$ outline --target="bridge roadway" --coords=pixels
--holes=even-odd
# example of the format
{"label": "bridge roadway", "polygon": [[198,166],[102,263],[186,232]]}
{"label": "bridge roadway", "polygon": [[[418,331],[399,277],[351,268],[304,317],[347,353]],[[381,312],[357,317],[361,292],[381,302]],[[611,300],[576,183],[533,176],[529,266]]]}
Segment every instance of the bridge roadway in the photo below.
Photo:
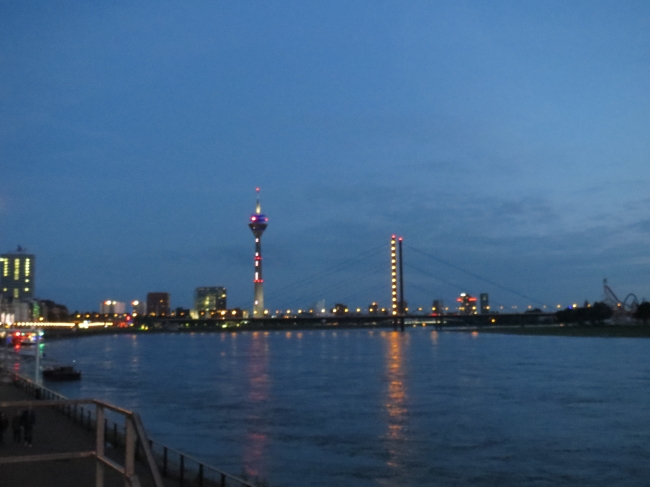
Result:
{"label": "bridge roadway", "polygon": [[[138,320],[135,325],[145,325],[152,329],[185,329],[192,330],[201,329],[205,330],[236,327],[243,329],[330,328],[334,326],[354,328],[369,328],[373,327],[392,328],[398,321],[398,317],[382,315],[345,315],[343,316],[289,316],[285,317],[245,319],[241,318],[225,319],[203,319],[197,320],[172,317],[167,318],[155,317],[145,317]],[[406,325],[417,324],[433,325],[441,329],[457,327],[493,327],[550,324],[554,322],[555,313],[514,313],[512,314],[455,315],[434,316],[420,315],[407,315],[403,317]]]}

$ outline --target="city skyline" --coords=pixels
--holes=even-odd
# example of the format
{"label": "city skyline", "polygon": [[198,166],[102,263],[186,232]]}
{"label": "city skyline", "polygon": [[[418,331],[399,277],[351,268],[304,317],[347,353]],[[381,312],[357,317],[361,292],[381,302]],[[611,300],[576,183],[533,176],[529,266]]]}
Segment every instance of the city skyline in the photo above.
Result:
{"label": "city skyline", "polygon": [[105,298],[129,302],[155,290],[169,292],[174,306],[190,307],[196,286],[226,286],[231,307],[250,308],[250,230],[246,228],[252,188],[263,186],[265,211],[274,218],[265,240],[265,308],[294,308],[318,301],[390,305],[388,237],[394,233],[404,236],[405,293],[406,301],[429,306],[434,298],[451,303],[460,293],[489,294],[491,306],[533,305],[520,295],[551,305],[601,300],[603,277],[619,294],[650,298],[649,140],[650,8],[645,2],[549,3],[526,5],[512,2],[470,3],[360,3],[305,5],[300,3],[179,6],[164,2],[151,10],[134,5],[54,6],[44,2],[0,6],[0,47],[3,119],[0,123],[3,186],[0,190],[0,251],[8,251],[21,244],[37,257],[36,296],[68,305],[70,309],[92,309]]}

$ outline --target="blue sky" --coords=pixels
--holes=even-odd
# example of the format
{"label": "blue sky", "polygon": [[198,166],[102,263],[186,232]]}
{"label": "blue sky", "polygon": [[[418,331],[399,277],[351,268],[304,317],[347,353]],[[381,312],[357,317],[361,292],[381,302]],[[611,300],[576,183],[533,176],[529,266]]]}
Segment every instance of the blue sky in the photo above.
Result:
{"label": "blue sky", "polygon": [[96,309],[103,299],[143,299],[149,291],[170,291],[173,306],[189,306],[195,286],[226,285],[231,306],[251,307],[253,291],[253,237],[246,223],[255,203],[255,187],[262,187],[262,208],[271,221],[263,239],[266,300],[270,309],[306,307],[319,300],[364,307],[372,300],[389,305],[388,245],[391,232],[405,236],[406,294],[410,305],[429,306],[435,297],[451,302],[459,292],[489,292],[495,306],[555,305],[601,299],[603,277],[622,298],[629,292],[650,299],[650,3],[640,2],[235,2],[1,2],[0,12],[0,250],[11,250],[19,243],[37,255],[37,294],[77,309]]}

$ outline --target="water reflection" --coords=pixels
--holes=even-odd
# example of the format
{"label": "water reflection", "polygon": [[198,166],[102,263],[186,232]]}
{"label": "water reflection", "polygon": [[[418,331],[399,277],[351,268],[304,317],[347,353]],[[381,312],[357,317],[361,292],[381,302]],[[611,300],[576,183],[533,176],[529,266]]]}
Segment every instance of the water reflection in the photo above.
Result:
{"label": "water reflection", "polygon": [[386,368],[387,390],[385,409],[387,413],[387,431],[386,435],[388,452],[387,466],[398,469],[401,465],[401,459],[404,453],[403,449],[406,438],[406,421],[408,412],[407,403],[406,374],[404,362],[404,355],[407,344],[408,335],[396,331],[381,333],[386,339]]}
{"label": "water reflection", "polygon": [[269,397],[268,350],[267,333],[253,332],[251,337],[247,368],[249,384],[248,400],[250,407],[250,413],[247,419],[248,426],[244,444],[243,457],[244,470],[248,475],[258,476],[265,470],[264,463],[265,458],[264,454],[268,440],[266,434],[263,430],[263,413]]}

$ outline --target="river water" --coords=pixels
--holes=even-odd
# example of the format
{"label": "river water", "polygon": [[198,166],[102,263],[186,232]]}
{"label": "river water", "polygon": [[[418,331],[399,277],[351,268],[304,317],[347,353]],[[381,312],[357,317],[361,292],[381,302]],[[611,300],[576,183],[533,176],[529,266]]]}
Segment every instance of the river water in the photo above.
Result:
{"label": "river water", "polygon": [[430,327],[420,327],[401,332],[362,329],[271,332],[153,334],[98,336],[45,343],[45,360],[74,364],[83,372],[82,382],[50,385],[68,397],[96,397],[139,412],[151,437],[234,474],[244,472],[266,480],[270,486],[389,486],[442,485],[503,486],[575,486],[650,485],[650,339],[633,339],[524,336],[433,331]]}

